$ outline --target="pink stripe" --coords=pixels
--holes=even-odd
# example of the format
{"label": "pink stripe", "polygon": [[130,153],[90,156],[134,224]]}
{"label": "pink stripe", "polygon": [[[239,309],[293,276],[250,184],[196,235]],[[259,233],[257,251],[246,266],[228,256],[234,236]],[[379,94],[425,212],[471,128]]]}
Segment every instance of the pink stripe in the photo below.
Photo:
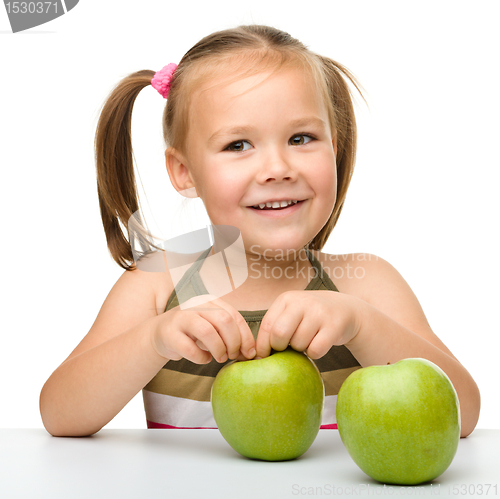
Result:
{"label": "pink stripe", "polygon": [[218,429],[215,427],[179,427],[163,424],[158,423],[147,420],[147,428],[150,429]]}
{"label": "pink stripe", "polygon": [[[218,429],[214,427],[179,427],[163,424],[157,423],[147,420],[147,428],[150,429]],[[336,424],[328,424],[326,425],[322,425],[321,424],[320,429],[338,429]]]}
{"label": "pink stripe", "polygon": [[322,425],[321,424],[320,429],[338,429],[337,424],[328,424],[324,425]]}

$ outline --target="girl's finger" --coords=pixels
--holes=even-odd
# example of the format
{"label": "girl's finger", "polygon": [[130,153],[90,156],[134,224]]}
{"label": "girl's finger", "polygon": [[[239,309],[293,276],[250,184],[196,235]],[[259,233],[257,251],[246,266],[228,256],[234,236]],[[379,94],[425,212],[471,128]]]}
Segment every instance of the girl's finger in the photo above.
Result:
{"label": "girl's finger", "polygon": [[306,350],[306,354],[312,359],[318,359],[326,355],[332,346],[332,333],[331,329],[322,328],[318,332],[313,338],[310,343]]}
{"label": "girl's finger", "polygon": [[304,312],[301,306],[296,306],[294,307],[288,306],[284,310],[275,320],[272,327],[270,337],[270,345],[272,349],[279,351],[285,350],[288,346],[292,338],[295,334],[304,317]]}
{"label": "girl's finger", "polygon": [[297,351],[304,352],[309,346],[311,342],[320,329],[321,325],[319,316],[308,315],[306,314],[298,326],[290,341],[290,346]]}
{"label": "girl's finger", "polygon": [[286,304],[279,296],[273,303],[264,316],[259,329],[256,345],[256,356],[263,358],[269,356],[273,347],[272,344],[272,335],[274,324],[277,318],[284,314]]}
{"label": "girl's finger", "polygon": [[239,345],[238,350],[231,350],[231,359],[236,359],[241,352],[247,359],[252,359],[255,355],[255,339],[247,322],[239,312],[232,305],[219,298],[213,302],[229,312],[233,318],[239,333],[238,340],[239,338]]}
{"label": "girl's finger", "polygon": [[242,353],[247,359],[255,357],[255,340],[251,331],[247,323],[240,313],[232,306],[220,298],[213,296],[211,301],[198,304],[191,299],[189,304],[193,305],[192,310],[197,312],[200,316],[211,323],[215,328],[226,346],[226,350],[230,359],[236,359]]}
{"label": "girl's finger", "polygon": [[212,325],[221,339],[225,346],[225,349],[229,358],[236,358],[240,349],[241,343],[241,335],[234,316],[225,307],[213,304],[210,305],[212,306],[197,310],[198,314]]}
{"label": "girl's finger", "polygon": [[218,362],[224,362],[228,359],[227,355],[226,346],[216,329],[210,321],[201,316],[199,312],[193,314],[188,323],[184,325],[185,330],[183,331],[185,335],[191,338],[196,348],[203,350],[195,344],[197,342],[201,343],[213,356]]}
{"label": "girl's finger", "polygon": [[201,350],[208,351],[208,349],[200,340],[196,340],[196,344]]}
{"label": "girl's finger", "polygon": [[240,334],[241,338],[241,344],[239,352],[239,355],[243,355],[247,359],[252,359],[256,354],[256,348],[255,339],[251,330],[248,324],[241,314],[236,310],[236,323],[239,329]]}
{"label": "girl's finger", "polygon": [[[221,308],[224,308],[231,316],[233,318],[236,334],[234,338],[235,342],[230,345],[227,342],[229,357],[232,359],[236,359],[241,353],[248,359],[255,357],[255,340],[248,324],[238,310],[223,300],[218,300],[217,304],[219,304]],[[229,340],[233,340],[233,338],[229,338]]]}
{"label": "girl's finger", "polygon": [[179,330],[172,339],[172,345],[167,353],[168,357],[174,360],[179,360],[179,358],[185,358],[190,361],[197,364],[206,364],[212,360],[212,354],[209,352],[204,350],[197,346],[196,341]]}

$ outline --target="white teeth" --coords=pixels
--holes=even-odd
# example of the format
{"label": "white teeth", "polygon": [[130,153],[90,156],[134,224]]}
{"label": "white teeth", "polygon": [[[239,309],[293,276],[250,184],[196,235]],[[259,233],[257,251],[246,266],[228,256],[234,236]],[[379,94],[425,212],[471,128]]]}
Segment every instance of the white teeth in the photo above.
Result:
{"label": "white teeth", "polygon": [[298,200],[287,200],[289,201],[285,201],[277,202],[279,201],[272,202],[262,203],[258,205],[254,205],[253,208],[258,208],[263,209],[264,207],[271,208],[281,208],[285,207],[289,205],[298,203]]}

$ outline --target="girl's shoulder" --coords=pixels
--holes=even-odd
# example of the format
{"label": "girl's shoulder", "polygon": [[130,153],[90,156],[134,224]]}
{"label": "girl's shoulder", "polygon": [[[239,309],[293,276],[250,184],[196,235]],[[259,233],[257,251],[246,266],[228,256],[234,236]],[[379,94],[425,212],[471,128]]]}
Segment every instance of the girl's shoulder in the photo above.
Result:
{"label": "girl's shoulder", "polygon": [[400,273],[387,261],[376,255],[365,253],[356,253],[340,255],[333,255],[314,251],[313,253],[320,262],[324,269],[341,293],[352,295],[366,302],[411,330],[429,338],[434,338],[420,303],[410,286]]}
{"label": "girl's shoulder", "polygon": [[339,292],[352,295],[369,302],[372,301],[373,296],[381,293],[382,290],[388,286],[397,286],[402,284],[403,279],[394,267],[382,258],[376,255],[368,253],[330,254],[315,250],[311,251],[321,264],[324,270],[336,286]]}
{"label": "girl's shoulder", "polygon": [[174,285],[169,271],[167,267],[167,262],[163,251],[157,251],[141,259],[138,266],[139,271],[133,271],[137,273],[137,279],[143,282],[149,289],[152,294],[152,299],[154,300],[157,316],[165,311],[166,305],[169,298],[174,289]]}
{"label": "girl's shoulder", "polygon": [[169,274],[164,272],[154,271],[150,267],[147,271],[140,265],[137,269],[124,271],[112,287],[103,303],[97,316],[88,333],[70,355],[68,359],[73,357],[108,340],[137,325],[162,313],[162,294],[168,287],[171,282]]}
{"label": "girl's shoulder", "polygon": [[158,315],[164,312],[163,301],[165,301],[164,295],[174,290],[174,286],[170,274],[166,268],[161,254],[157,253],[141,258],[136,264],[136,268],[132,270],[126,270],[119,278],[108,295],[108,299],[111,298],[116,307],[120,306],[127,311],[129,307],[136,310],[138,314],[142,313],[145,317],[150,316]]}

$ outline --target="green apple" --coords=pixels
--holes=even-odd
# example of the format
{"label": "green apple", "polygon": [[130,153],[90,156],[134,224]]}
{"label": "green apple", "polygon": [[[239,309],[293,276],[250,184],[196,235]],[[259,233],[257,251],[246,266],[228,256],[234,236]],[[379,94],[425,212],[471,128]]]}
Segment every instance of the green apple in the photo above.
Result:
{"label": "green apple", "polygon": [[442,474],[450,465],[455,455],[460,437],[460,410],[458,397],[451,381],[441,368],[426,359],[412,358],[402,360],[391,365],[366,367],[353,372],[343,383],[338,393],[336,413],[338,429],[342,440],[353,460],[367,475],[380,482],[391,484],[413,485],[432,480]]}
{"label": "green apple", "polygon": [[266,358],[232,362],[223,367],[216,376],[211,391],[211,401],[214,418],[221,434],[234,450],[249,458],[271,461],[282,461],[296,458],[307,451],[317,436],[321,424],[324,399],[324,386],[318,368],[306,355],[289,348],[280,352],[274,352]]}

